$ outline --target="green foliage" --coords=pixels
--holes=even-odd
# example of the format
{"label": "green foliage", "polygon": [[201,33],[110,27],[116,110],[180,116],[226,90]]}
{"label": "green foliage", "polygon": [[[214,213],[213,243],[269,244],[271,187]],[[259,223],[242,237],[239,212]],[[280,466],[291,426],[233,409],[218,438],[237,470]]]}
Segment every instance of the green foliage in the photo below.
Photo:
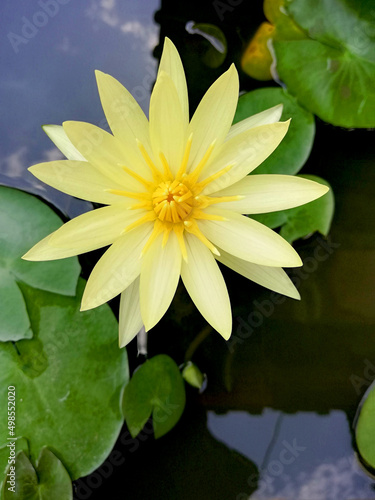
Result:
{"label": "green foliage", "polygon": [[26,338],[31,338],[33,334],[25,303],[20,287],[20,283],[25,283],[39,289],[70,296],[75,294],[80,268],[77,258],[73,258],[50,262],[30,262],[22,260],[21,256],[37,242],[62,225],[60,218],[46,205],[33,196],[17,190],[5,187],[0,187],[0,299],[1,303],[0,316],[0,341],[16,341]]}
{"label": "green foliage", "polygon": [[364,459],[371,467],[375,468],[375,383],[373,383],[365,395],[363,399],[362,407],[359,408],[359,414],[356,427],[356,439],[358,448],[361,455]]}
{"label": "green foliage", "polygon": [[143,428],[149,418],[152,414],[155,438],[159,438],[171,430],[179,420],[183,412],[185,405],[185,389],[183,380],[178,367],[174,361],[167,355],[157,355],[144,363],[134,374],[125,389],[123,403],[123,411],[127,425],[132,436],[135,437]]}
{"label": "green foliage", "polygon": [[[296,208],[276,212],[268,214],[254,215],[251,217],[273,229],[281,226],[280,235],[290,243],[317,231],[326,236],[330,228],[334,211],[334,198],[332,188],[330,191],[320,198],[316,200]],[[327,181],[319,177],[311,175],[301,175],[301,177],[321,183],[330,187]]]}
{"label": "green foliage", "polygon": [[[301,104],[322,119],[334,125],[352,128],[375,127],[375,94],[372,89],[375,78],[375,13],[372,0],[357,1],[351,0],[318,0],[314,2],[307,0],[287,0],[285,6],[292,19],[306,34],[306,39],[293,39],[286,34],[284,39],[279,28],[279,36],[274,39],[274,46],[278,73],[290,93],[296,96]],[[284,22],[282,17],[278,23]]]}
{"label": "green foliage", "polygon": [[235,123],[255,114],[279,104],[283,104],[283,112],[280,120],[285,120],[292,118],[289,129],[285,137],[281,143],[276,149],[253,173],[256,174],[295,174],[300,170],[306,161],[310,153],[314,139],[315,131],[314,117],[311,113],[303,109],[291,95],[285,90],[281,88],[262,88],[245,94],[240,97],[234,120]]}
{"label": "green foliage", "polygon": [[[33,464],[43,447],[48,446],[56,452],[73,479],[89,474],[104,461],[115,443],[123,423],[121,408],[121,398],[124,387],[128,380],[128,367],[126,351],[118,348],[118,324],[108,305],[86,312],[80,312],[80,302],[85,282],[80,278],[76,297],[63,296],[21,285],[34,336],[29,340],[21,340],[16,343],[6,342],[0,344],[0,401],[6,401],[8,386],[16,386],[16,436],[26,438],[29,444],[30,458]],[[5,418],[0,421],[0,447],[7,443],[8,431]],[[6,465],[4,453],[0,453],[0,473],[4,472]]]}
{"label": "green foliage", "polygon": [[[19,452],[16,458],[15,469],[15,480],[16,486],[14,491],[9,490],[10,485],[6,483],[3,484],[2,500],[49,500],[53,499],[64,500],[72,500],[73,496],[71,480],[67,471],[60,460],[47,448],[43,448],[38,459],[35,469],[23,451]],[[7,472],[10,472],[10,466]]]}

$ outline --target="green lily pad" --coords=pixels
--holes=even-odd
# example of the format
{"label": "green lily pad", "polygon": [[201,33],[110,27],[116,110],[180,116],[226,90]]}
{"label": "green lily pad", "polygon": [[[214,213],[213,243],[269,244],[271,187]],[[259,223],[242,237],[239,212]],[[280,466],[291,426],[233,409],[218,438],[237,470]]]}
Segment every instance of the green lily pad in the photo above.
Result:
{"label": "green lily pad", "polygon": [[375,78],[375,18],[372,0],[357,2],[353,0],[318,0],[314,2],[307,0],[287,0],[286,5],[288,13],[309,38],[300,40],[284,40],[279,37],[273,41],[276,58],[277,72],[291,94],[295,95],[301,104],[322,119],[334,125],[352,128],[360,128],[375,127],[375,94],[372,89]]}
{"label": "green lily pad", "polygon": [[45,204],[32,195],[13,189],[0,186],[0,298],[2,305],[0,312],[0,341],[17,341],[23,338],[32,338],[32,332],[24,300],[19,287],[20,282],[39,289],[70,296],[75,294],[80,268],[77,258],[64,259],[59,261],[43,262],[29,262],[21,259],[22,255],[41,239],[62,225],[61,219]]}
{"label": "green lily pad", "polygon": [[334,197],[332,189],[327,181],[319,177],[312,175],[301,175],[301,177],[321,183],[330,187],[330,191],[320,198],[316,200],[296,208],[276,212],[268,214],[252,215],[252,218],[273,229],[281,226],[280,235],[290,243],[298,239],[309,235],[317,231],[326,236],[330,228],[334,211]]}
{"label": "green lily pad", "polygon": [[[0,496],[1,500],[4,500],[1,496],[1,486],[6,475],[6,471],[10,463],[10,450],[8,445],[10,440],[6,440],[8,441],[0,447]],[[21,437],[17,437],[15,440],[15,447],[14,451],[15,455],[22,451],[29,457],[29,448],[27,440]]]}
{"label": "green lily pad", "polygon": [[355,430],[358,449],[363,458],[371,467],[375,468],[375,383],[372,384],[364,396],[358,411],[358,417]]}
{"label": "green lily pad", "polygon": [[[11,485],[5,482],[3,486],[3,500],[49,500],[53,499],[64,500],[72,500],[73,496],[71,480],[68,473],[59,459],[47,448],[43,448],[38,459],[35,469],[23,451],[18,454],[15,461],[15,486],[13,491]],[[11,471],[9,467],[8,473]]]}
{"label": "green lily pad", "polygon": [[159,438],[171,430],[179,420],[183,412],[185,405],[185,389],[183,380],[178,367],[174,361],[167,355],[157,355],[143,364],[134,374],[125,389],[123,403],[123,410],[126,422],[132,437],[137,436],[152,414],[155,438]]}
{"label": "green lily pad", "polygon": [[[32,288],[25,284],[21,286],[34,334],[32,340],[21,340],[14,344],[10,342],[0,344],[0,401],[7,401],[8,386],[14,386],[16,394],[16,435],[28,439],[31,462],[35,463],[40,452],[45,445],[51,448],[63,462],[73,480],[90,473],[103,462],[110,452],[117,438],[123,424],[121,405],[122,392],[128,380],[128,367],[126,351],[118,349],[118,323],[107,304],[91,311],[80,312],[80,304],[85,281],[80,278],[76,297],[64,296]],[[0,422],[0,447],[7,443],[9,437],[7,423],[4,417]],[[5,464],[0,464],[0,471],[5,469]]]}
{"label": "green lily pad", "polygon": [[262,88],[245,94],[240,96],[234,120],[235,123],[255,114],[279,104],[283,104],[283,112],[281,118],[282,121],[292,118],[288,132],[280,144],[276,149],[252,174],[295,174],[300,170],[306,161],[309,155],[313,144],[315,133],[315,124],[313,115],[301,107],[297,102],[295,98],[288,93],[285,89],[279,88]]}

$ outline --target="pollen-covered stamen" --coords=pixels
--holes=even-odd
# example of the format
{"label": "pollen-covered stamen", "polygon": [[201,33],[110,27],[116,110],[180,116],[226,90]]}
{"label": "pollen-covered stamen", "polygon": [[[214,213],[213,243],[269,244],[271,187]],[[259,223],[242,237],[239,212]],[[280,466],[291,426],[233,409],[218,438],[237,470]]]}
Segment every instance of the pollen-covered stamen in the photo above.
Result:
{"label": "pollen-covered stamen", "polygon": [[215,139],[210,145],[205,153],[203,157],[193,171],[189,174],[188,178],[190,183],[195,183],[197,182],[199,177],[207,163],[211,155],[216,143]]}
{"label": "pollen-covered stamen", "polygon": [[234,165],[235,164],[230,164],[214,174],[211,175],[205,179],[195,185],[195,192],[200,193],[207,185],[216,180],[226,173],[230,171]]}
{"label": "pollen-covered stamen", "polygon": [[220,203],[237,201],[241,200],[245,198],[245,196],[240,195],[226,196],[222,196],[214,197],[202,195],[199,195],[195,197],[195,199],[201,209],[205,208],[213,204],[217,204]]}
{"label": "pollen-covered stamen", "polygon": [[152,201],[155,215],[162,221],[177,223],[183,221],[192,211],[194,203],[194,198],[193,194],[187,186],[176,179],[172,181],[161,182],[152,195]]}
{"label": "pollen-covered stamen", "polygon": [[143,144],[137,139],[136,138],[136,142],[139,149],[145,161],[149,167],[152,173],[153,177],[155,181],[159,180],[161,178],[161,174],[160,172],[155,165],[148,154]]}
{"label": "pollen-covered stamen", "polygon": [[217,249],[204,235],[199,228],[197,223],[194,219],[189,221],[184,221],[185,230],[190,233],[194,235],[213,252],[215,255],[220,256],[220,252]]}

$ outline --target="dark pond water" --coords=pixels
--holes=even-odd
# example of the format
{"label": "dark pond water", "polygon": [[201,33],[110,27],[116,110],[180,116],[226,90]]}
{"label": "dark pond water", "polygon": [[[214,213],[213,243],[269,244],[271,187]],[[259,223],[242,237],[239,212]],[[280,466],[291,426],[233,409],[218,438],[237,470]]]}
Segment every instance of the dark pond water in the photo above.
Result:
{"label": "dark pond water", "polygon": [[[358,464],[354,452],[352,424],[357,405],[375,374],[375,333],[374,284],[375,230],[372,213],[375,183],[371,132],[339,130],[318,121],[314,150],[303,171],[323,176],[332,184],[337,202],[334,222],[328,243],[317,235],[296,244],[305,264],[296,275],[300,281],[301,303],[281,298],[224,269],[233,305],[235,319],[233,340],[227,344],[208,329],[181,287],[168,314],[149,337],[150,356],[165,351],[180,363],[188,355],[207,373],[208,385],[203,395],[189,390],[187,409],[178,426],[165,437],[155,442],[148,427],[133,441],[124,427],[111,461],[91,476],[76,483],[76,499],[202,499],[366,500],[375,498],[375,482]],[[161,39],[168,34],[180,50],[186,68],[193,110],[207,86],[233,61],[238,62],[242,44],[261,19],[261,2],[229,1],[221,20],[214,2],[178,2],[99,0],[62,2],[45,25],[30,32],[24,27],[40,9],[37,2],[21,0],[1,4],[1,59],[0,90],[2,110],[0,129],[0,183],[35,192],[72,218],[91,206],[43,186],[26,171],[28,165],[61,157],[39,126],[74,118],[105,126],[95,83],[94,70],[99,68],[121,80],[147,110],[150,92],[155,75]],[[207,43],[198,36],[187,33],[184,26],[190,20],[218,24],[227,36],[229,47],[227,61],[217,69],[206,68],[200,56]],[[242,90],[250,90],[260,85],[241,75]],[[135,345],[128,348],[135,368]],[[18,38],[9,39],[10,32],[23,37],[23,42]]]}

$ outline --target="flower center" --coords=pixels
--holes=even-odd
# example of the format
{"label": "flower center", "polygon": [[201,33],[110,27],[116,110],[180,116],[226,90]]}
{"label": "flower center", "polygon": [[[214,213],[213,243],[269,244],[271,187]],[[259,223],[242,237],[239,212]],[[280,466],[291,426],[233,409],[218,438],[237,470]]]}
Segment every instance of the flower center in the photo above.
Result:
{"label": "flower center", "polygon": [[192,212],[194,198],[192,193],[188,187],[177,179],[173,181],[164,181],[159,184],[152,195],[153,209],[159,220],[169,222],[181,222]]}

